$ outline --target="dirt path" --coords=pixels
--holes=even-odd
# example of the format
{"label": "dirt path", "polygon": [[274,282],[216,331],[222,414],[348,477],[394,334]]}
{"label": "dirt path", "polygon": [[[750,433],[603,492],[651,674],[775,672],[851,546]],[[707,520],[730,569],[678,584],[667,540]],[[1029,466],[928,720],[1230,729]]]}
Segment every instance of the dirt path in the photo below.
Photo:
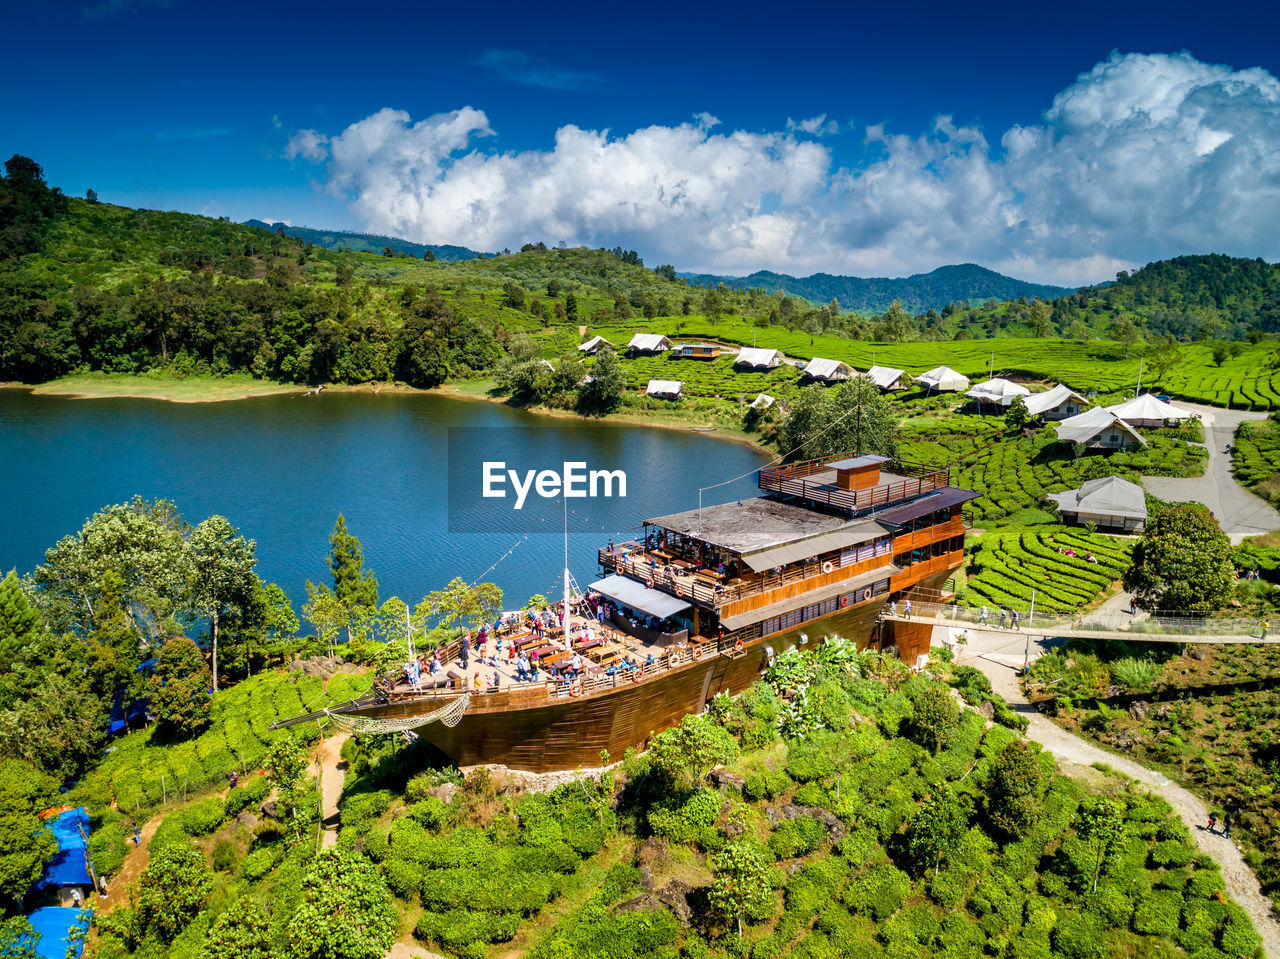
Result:
{"label": "dirt path", "polygon": [[340,757],[341,748],[348,738],[348,734],[344,732],[324,739],[316,758],[321,795],[321,814],[324,831],[321,845],[326,848],[336,845],[340,817],[338,805],[345,778],[346,764]]}
{"label": "dirt path", "polygon": [[[1202,800],[1161,773],[1103,749],[1062,729],[1031,707],[1019,688],[1017,676],[1027,650],[1027,636],[1009,631],[982,632],[970,629],[968,645],[959,648],[958,662],[978,667],[991,680],[993,688],[1009,702],[1010,706],[1028,719],[1027,737],[1039,743],[1064,765],[1065,773],[1079,775],[1078,767],[1090,767],[1099,762],[1145,785],[1167,801],[1187,825],[1198,847],[1220,865],[1227,894],[1248,913],[1263,941],[1263,946],[1270,959],[1280,959],[1280,925],[1275,917],[1270,899],[1261,892],[1257,879],[1245,863],[1240,849],[1233,841],[1207,829],[1209,810]],[[1029,659],[1033,660],[1053,646],[1031,639]]]}
{"label": "dirt path", "polygon": [[110,913],[119,905],[127,903],[129,889],[149,863],[149,842],[165,816],[157,814],[141,826],[141,844],[135,844],[131,834],[126,841],[127,852],[124,861],[119,871],[108,879],[108,896],[106,900],[98,899],[93,902],[95,912],[102,914]]}

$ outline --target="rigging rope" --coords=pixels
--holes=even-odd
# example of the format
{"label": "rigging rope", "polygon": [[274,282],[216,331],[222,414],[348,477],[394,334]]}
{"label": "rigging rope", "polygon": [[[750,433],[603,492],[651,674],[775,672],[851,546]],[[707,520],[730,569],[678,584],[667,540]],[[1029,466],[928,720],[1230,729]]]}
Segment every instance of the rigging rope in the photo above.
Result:
{"label": "rigging rope", "polygon": [[470,694],[463,694],[440,708],[423,715],[395,718],[367,717],[339,712],[332,712],[327,708],[322,711],[338,728],[353,734],[382,735],[402,735],[410,730],[438,721],[450,728],[455,727],[461,720],[469,705]]}

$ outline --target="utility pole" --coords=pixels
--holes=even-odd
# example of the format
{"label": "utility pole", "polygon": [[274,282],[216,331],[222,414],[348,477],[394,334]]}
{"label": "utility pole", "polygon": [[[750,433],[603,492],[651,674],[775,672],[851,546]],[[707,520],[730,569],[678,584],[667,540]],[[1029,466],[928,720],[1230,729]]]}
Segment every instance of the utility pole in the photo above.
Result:
{"label": "utility pole", "polygon": [[1143,358],[1140,356],[1136,391],[1135,392],[1135,397],[1141,394],[1141,382],[1143,366]]}

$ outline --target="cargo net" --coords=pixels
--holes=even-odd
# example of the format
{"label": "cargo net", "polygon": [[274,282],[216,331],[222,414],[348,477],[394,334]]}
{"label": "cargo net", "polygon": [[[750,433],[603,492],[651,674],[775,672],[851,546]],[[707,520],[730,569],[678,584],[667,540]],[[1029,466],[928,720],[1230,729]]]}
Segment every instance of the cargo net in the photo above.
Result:
{"label": "cargo net", "polygon": [[405,737],[412,730],[437,721],[448,727],[457,726],[469,705],[470,694],[463,694],[442,707],[429,713],[415,716],[395,718],[384,718],[366,717],[339,712],[324,711],[326,717],[340,729],[358,735],[399,735]]}

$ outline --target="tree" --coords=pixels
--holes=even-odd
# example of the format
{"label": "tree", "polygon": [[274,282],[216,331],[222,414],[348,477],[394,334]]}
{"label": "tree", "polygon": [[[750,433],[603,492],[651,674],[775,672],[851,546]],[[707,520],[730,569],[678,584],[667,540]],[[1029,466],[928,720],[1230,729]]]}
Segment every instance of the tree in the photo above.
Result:
{"label": "tree", "polygon": [[306,776],[308,761],[297,741],[287,736],[273,743],[262,763],[268,780],[277,789],[277,804],[281,817],[286,819],[292,824],[295,841],[301,841],[305,829],[309,827],[306,816],[299,815],[302,798],[308,787]]}
{"label": "tree", "polygon": [[783,427],[784,448],[801,458],[812,458],[852,451],[856,453],[875,453],[891,457],[896,455],[897,416],[893,405],[868,378],[858,375],[832,390],[815,385],[801,390],[788,415]]}
{"label": "tree", "polygon": [[216,920],[206,937],[201,955],[206,959],[276,959],[270,947],[271,930],[269,916],[256,896],[246,895],[239,899]]}
{"label": "tree", "polygon": [[428,641],[439,645],[453,638],[458,631],[477,627],[480,623],[493,620],[502,609],[502,589],[495,584],[486,583],[469,584],[461,578],[454,578],[443,589],[430,592],[415,609],[415,617],[424,624],[432,623]]}
{"label": "tree", "polygon": [[1152,346],[1146,357],[1148,364],[1152,370],[1157,381],[1162,379],[1177,363],[1180,355],[1180,348],[1177,340],[1172,334],[1167,334]]}
{"label": "tree", "polygon": [[18,915],[9,917],[0,922],[0,957],[7,959],[41,959],[41,954],[35,951],[43,934],[37,932],[26,917]]}
{"label": "tree", "polygon": [[24,648],[37,640],[44,630],[39,616],[24,592],[15,571],[11,570],[0,582],[0,670],[18,658]]}
{"label": "tree", "polygon": [[1124,357],[1128,359],[1131,349],[1141,340],[1141,332],[1130,316],[1122,312],[1116,312],[1111,321],[1110,328],[1111,336],[1124,348]]}
{"label": "tree", "polygon": [[943,786],[939,791],[924,801],[908,823],[907,832],[908,851],[920,870],[932,867],[936,875],[940,868],[941,861],[953,854],[957,850],[968,827],[967,816],[949,786]]}
{"label": "tree", "polygon": [[579,308],[577,299],[575,293],[569,292],[565,297],[564,306],[567,318],[569,322],[576,322]]}
{"label": "tree", "polygon": [[709,905],[726,921],[736,922],[738,936],[742,936],[742,921],[744,917],[763,914],[773,902],[770,860],[755,843],[743,840],[730,844],[710,858],[713,880],[708,895]]}
{"label": "tree", "polygon": [[89,689],[85,677],[69,669],[65,676],[55,668],[44,673],[11,708],[0,712],[0,754],[21,758],[60,780],[73,778],[99,754],[107,712],[101,700]]}
{"label": "tree", "polygon": [[350,615],[345,606],[327,586],[313,584],[308,580],[305,585],[308,597],[302,608],[303,617],[315,628],[317,637],[325,642],[332,656],[338,631],[350,623]]}
{"label": "tree", "polygon": [[1052,316],[1052,307],[1038,297],[1032,304],[1028,312],[1028,321],[1037,337],[1044,338],[1051,336],[1053,331]]}
{"label": "tree", "polygon": [[163,645],[159,653],[154,674],[148,684],[152,711],[169,732],[182,736],[196,733],[207,725],[211,714],[210,673],[196,644],[187,637],[176,636]]}
{"label": "tree", "polygon": [[1045,776],[1039,761],[1039,748],[1026,740],[1018,739],[1009,743],[993,760],[988,777],[985,798],[985,813],[992,827],[1007,838],[1016,839],[1026,830],[1040,810],[1040,798],[1046,785]]}
{"label": "tree", "polygon": [[1024,398],[1016,395],[1011,402],[1005,414],[1005,426],[1012,431],[1019,432],[1026,428],[1033,423],[1033,418],[1029,411]]}
{"label": "tree", "polygon": [[203,908],[214,885],[203,855],[186,842],[172,842],[151,853],[150,861],[138,879],[136,889],[138,914],[144,925],[153,930],[163,941],[172,941]]}
{"label": "tree", "polygon": [[1222,340],[1218,340],[1213,343],[1211,353],[1215,366],[1220,367],[1225,360],[1230,356],[1230,347],[1228,343]]}
{"label": "tree", "polygon": [[340,513],[330,537],[331,550],[326,559],[334,579],[334,596],[348,613],[347,637],[350,641],[350,617],[358,606],[376,608],[378,604],[377,578],[373,572],[364,569],[362,548],[357,538],[348,532],[344,516]]}
{"label": "tree", "polygon": [[1092,879],[1092,891],[1096,892],[1098,879],[1103,865],[1108,857],[1115,855],[1123,846],[1125,838],[1124,815],[1119,803],[1109,797],[1092,797],[1081,804],[1078,811],[1077,832],[1081,839],[1089,846],[1095,857]]}
{"label": "tree", "polygon": [[715,765],[729,762],[737,756],[737,745],[732,735],[723,727],[700,715],[685,715],[678,725],[651,737],[648,756],[652,768],[672,783],[688,788],[694,787],[701,782]]}
{"label": "tree", "polygon": [[891,304],[881,320],[882,333],[885,339],[899,342],[909,334],[912,323],[912,318],[905,310],[900,299],[895,299]]}
{"label": "tree", "polygon": [[97,204],[99,201],[99,197],[95,190],[89,188],[86,192],[86,201],[91,204]]}
{"label": "tree", "polygon": [[370,861],[354,850],[336,848],[326,850],[311,861],[303,879],[301,900],[288,926],[291,959],[382,959],[395,941],[397,915],[386,881]]}
{"label": "tree", "polygon": [[191,606],[209,621],[211,644],[212,688],[215,695],[218,687],[219,626],[223,620],[239,618],[243,620],[253,612],[260,583],[254,569],[256,564],[256,543],[241,536],[225,517],[213,515],[196,526],[187,541],[189,578],[188,587]]}
{"label": "tree", "polygon": [[1231,542],[1204,505],[1187,503],[1170,505],[1153,518],[1133,551],[1133,561],[1123,578],[1124,588],[1133,593],[1137,604],[1148,610],[1179,610],[1207,612],[1222,608],[1233,597],[1235,581]]}
{"label": "tree", "polygon": [[960,710],[944,686],[932,685],[923,690],[915,699],[912,725],[918,740],[935,754],[941,752],[952,740],[959,728]]}
{"label": "tree", "polygon": [[44,863],[57,852],[57,842],[35,813],[44,808],[55,794],[54,783],[28,763],[14,759],[0,760],[0,900],[9,906],[18,903],[42,873]]}
{"label": "tree", "polygon": [[582,411],[601,414],[610,412],[618,407],[621,402],[627,383],[626,374],[613,350],[604,348],[590,370],[590,381],[583,383],[579,388],[579,407]]}

